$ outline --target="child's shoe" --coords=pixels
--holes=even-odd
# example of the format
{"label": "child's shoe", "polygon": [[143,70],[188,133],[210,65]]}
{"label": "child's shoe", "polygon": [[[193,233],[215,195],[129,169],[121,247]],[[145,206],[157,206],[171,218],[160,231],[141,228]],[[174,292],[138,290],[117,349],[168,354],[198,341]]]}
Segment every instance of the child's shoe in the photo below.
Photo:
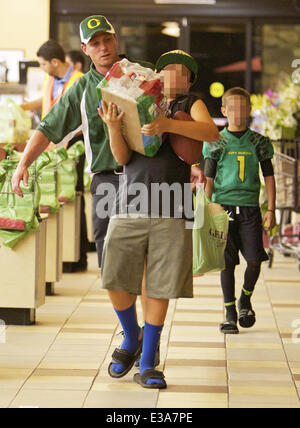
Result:
{"label": "child's shoe", "polygon": [[233,302],[229,304],[225,304],[226,312],[226,321],[220,325],[220,332],[224,334],[238,334],[239,332],[237,325],[237,318],[238,318],[236,309],[235,302]]}

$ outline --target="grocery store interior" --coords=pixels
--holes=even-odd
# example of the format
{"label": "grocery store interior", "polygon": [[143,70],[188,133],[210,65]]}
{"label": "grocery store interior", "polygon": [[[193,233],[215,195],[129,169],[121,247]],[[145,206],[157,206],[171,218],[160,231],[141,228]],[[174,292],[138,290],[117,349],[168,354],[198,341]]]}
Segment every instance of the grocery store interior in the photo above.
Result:
{"label": "grocery store interior", "polygon": [[[1,0],[0,29],[0,408],[183,408],[300,408],[300,0],[84,0]],[[44,96],[45,75],[37,56],[38,49],[50,39],[57,41],[66,53],[81,50],[79,25],[87,16],[104,15],[117,31],[119,53],[154,63],[166,51],[184,50],[198,62],[198,79],[191,92],[203,100],[220,132],[228,123],[221,112],[222,96],[226,90],[236,86],[244,88],[251,94],[251,129],[270,138],[274,148],[273,165],[277,190],[276,205],[276,226],[271,234],[263,233],[263,245],[270,259],[263,263],[252,301],[257,323],[250,329],[240,328],[239,334],[224,334],[219,331],[225,312],[219,272],[209,272],[194,278],[194,299],[171,299],[161,338],[159,370],[163,371],[169,386],[165,389],[142,389],[133,379],[136,367],[119,380],[109,377],[108,369],[114,349],[121,345],[122,329],[106,290],[102,289],[92,219],[91,177],[86,173],[79,175],[85,164],[84,145],[80,139],[68,149],[62,148],[55,159],[47,154],[48,162],[42,155],[30,170],[29,191],[22,200],[12,192],[11,179],[28,141],[42,120],[41,102],[38,108],[25,109],[21,107]],[[238,296],[242,287],[246,263],[241,256],[241,264],[237,267],[235,282]],[[266,192],[263,186],[260,197],[261,210],[266,210]],[[90,59],[84,55],[83,74],[90,70]],[[141,302],[137,299],[138,321],[143,322]]]}

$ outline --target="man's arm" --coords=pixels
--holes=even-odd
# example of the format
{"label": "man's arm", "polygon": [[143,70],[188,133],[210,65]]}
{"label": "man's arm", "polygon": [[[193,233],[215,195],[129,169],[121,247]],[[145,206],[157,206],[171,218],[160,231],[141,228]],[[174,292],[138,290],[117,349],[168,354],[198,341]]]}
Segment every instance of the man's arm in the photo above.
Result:
{"label": "man's arm", "polygon": [[[271,230],[275,227],[276,223],[275,213],[276,203],[276,187],[274,175],[270,176],[265,176],[264,179],[266,187],[268,202],[268,209],[263,219],[263,226],[268,230]],[[265,223],[267,223],[267,227],[265,227]]]}
{"label": "man's arm", "polygon": [[12,181],[13,191],[18,195],[22,197],[22,192],[20,188],[20,182],[23,181],[24,185],[28,185],[28,168],[48,146],[51,140],[54,144],[63,143],[68,136],[68,141],[82,129],[82,122],[80,106],[84,87],[79,86],[77,81],[76,84],[72,85],[63,95],[43,120],[29,141],[23,154],[21,160],[13,177]]}
{"label": "man's arm", "polygon": [[26,187],[28,184],[28,169],[31,164],[40,156],[50,143],[49,139],[40,131],[35,131],[28,143],[23,154],[16,170],[12,178],[12,186],[13,192],[17,194],[18,196],[23,197],[23,193],[20,187],[20,182],[23,181],[23,183]]}
{"label": "man's arm", "polygon": [[39,99],[37,99],[30,102],[21,104],[20,106],[23,110],[27,110],[31,111],[40,110],[42,109],[42,105],[43,99],[42,97]]}
{"label": "man's arm", "polygon": [[110,102],[108,106],[105,101],[102,101],[102,110],[98,109],[99,114],[101,118],[107,125],[109,133],[109,137],[110,147],[113,155],[116,161],[121,165],[126,165],[129,161],[131,157],[132,152],[125,141],[122,135],[121,130],[121,120],[124,114],[124,111],[118,115],[118,110],[115,104]]}
{"label": "man's arm", "polygon": [[177,134],[200,141],[213,142],[217,140],[219,136],[219,132],[208,111],[205,104],[202,100],[197,100],[193,105],[191,109],[191,116],[194,121],[182,121],[164,117],[160,110],[158,117],[149,124],[143,126],[142,131],[146,136],[151,136],[166,132]]}

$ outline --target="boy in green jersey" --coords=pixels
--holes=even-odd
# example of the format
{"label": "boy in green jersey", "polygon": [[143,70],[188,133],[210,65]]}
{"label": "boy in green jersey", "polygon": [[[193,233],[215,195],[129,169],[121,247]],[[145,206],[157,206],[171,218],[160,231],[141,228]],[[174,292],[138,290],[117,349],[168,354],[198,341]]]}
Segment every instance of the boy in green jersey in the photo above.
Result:
{"label": "boy in green jersey", "polygon": [[[256,320],[251,303],[251,297],[260,273],[261,263],[268,259],[262,243],[262,226],[271,231],[275,225],[275,207],[276,191],[273,168],[271,160],[274,153],[271,141],[267,138],[249,129],[247,123],[251,110],[250,95],[246,90],[237,87],[227,91],[222,98],[222,113],[228,120],[228,127],[221,131],[219,140],[214,143],[204,143],[203,154],[205,159],[206,193],[215,202],[222,204],[234,220],[230,222],[227,245],[225,251],[226,268],[221,273],[221,284],[223,292],[226,311],[226,320],[220,327],[220,331],[226,334],[235,334],[239,332],[237,325],[238,318],[241,327],[248,328],[253,326]],[[238,315],[235,303],[235,279],[234,274],[235,268],[239,263],[239,250],[247,262],[242,291],[238,304]],[[259,171],[260,164],[264,177],[268,199],[268,209],[262,221],[259,205],[260,182]]]}

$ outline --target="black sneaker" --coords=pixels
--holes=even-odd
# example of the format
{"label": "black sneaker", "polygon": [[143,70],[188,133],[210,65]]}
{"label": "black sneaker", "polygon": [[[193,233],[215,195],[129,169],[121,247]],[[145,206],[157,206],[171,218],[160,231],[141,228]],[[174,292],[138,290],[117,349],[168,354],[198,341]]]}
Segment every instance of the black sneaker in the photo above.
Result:
{"label": "black sneaker", "polygon": [[221,333],[226,334],[239,334],[239,329],[238,331],[237,323],[233,321],[225,321],[224,323],[220,324],[220,325],[219,329]]}
{"label": "black sneaker", "polygon": [[250,303],[250,307],[246,308],[242,308],[240,301],[238,301],[239,317],[238,316],[240,326],[244,328],[251,328],[256,322],[256,317],[255,313],[252,308],[252,306]]}

